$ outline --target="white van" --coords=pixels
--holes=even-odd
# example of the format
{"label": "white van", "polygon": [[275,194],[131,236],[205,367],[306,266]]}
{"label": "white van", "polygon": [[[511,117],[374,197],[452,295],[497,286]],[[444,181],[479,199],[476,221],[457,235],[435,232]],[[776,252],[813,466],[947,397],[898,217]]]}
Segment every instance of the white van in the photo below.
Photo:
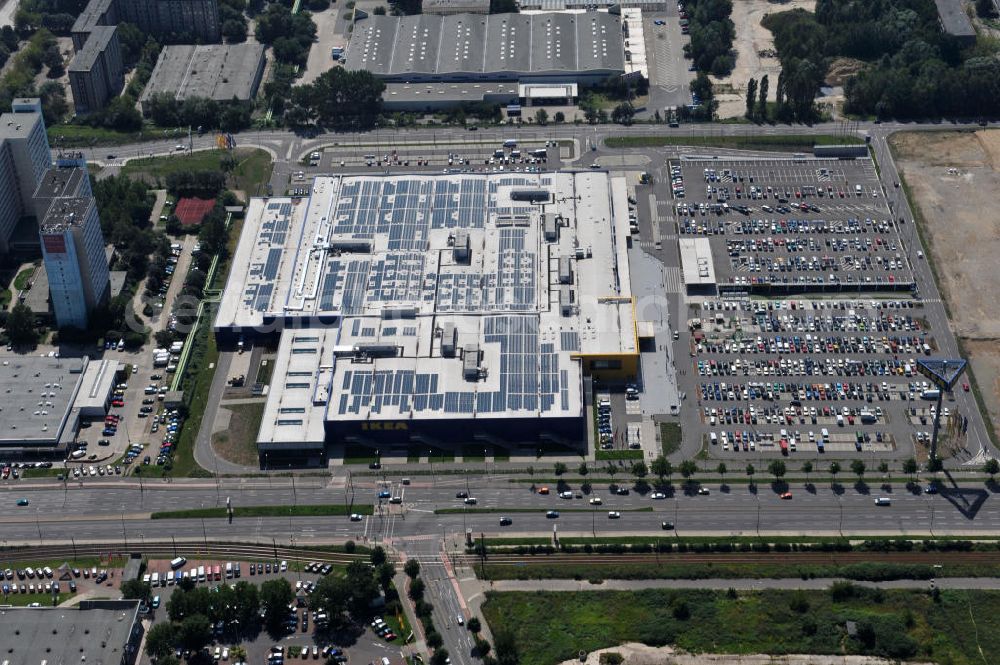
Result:
{"label": "white van", "polygon": [[822,440],[825,442],[829,442],[829,432],[827,428],[823,428],[821,431]]}
{"label": "white van", "polygon": [[158,572],[154,572],[151,578],[151,582],[150,582],[153,587],[155,587],[159,586],[160,580],[160,576]]}
{"label": "white van", "polygon": [[172,570],[176,570],[180,568],[185,565],[187,561],[184,557],[178,557],[171,560],[170,565]]}

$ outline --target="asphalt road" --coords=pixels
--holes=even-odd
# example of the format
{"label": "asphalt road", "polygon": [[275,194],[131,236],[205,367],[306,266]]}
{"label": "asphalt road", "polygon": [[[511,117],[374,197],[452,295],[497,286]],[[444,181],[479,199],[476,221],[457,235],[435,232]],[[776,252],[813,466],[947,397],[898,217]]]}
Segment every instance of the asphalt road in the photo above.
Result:
{"label": "asphalt road", "polygon": [[[228,496],[234,506],[343,503],[346,497],[343,488],[298,487],[293,498],[290,486],[218,487],[213,485],[148,487],[122,482],[54,490],[11,488],[0,501],[9,501],[3,538],[10,544],[20,542],[121,539],[173,535],[179,538],[209,537],[219,540],[288,541],[316,543],[352,538],[358,541],[425,539],[441,534],[463,534],[466,529],[495,535],[503,532],[549,534],[555,526],[562,532],[629,533],[659,531],[661,521],[675,522],[679,534],[784,533],[985,533],[1000,530],[1000,500],[978,483],[946,490],[938,495],[914,494],[897,485],[885,491],[874,477],[859,491],[845,474],[842,488],[835,490],[825,483],[808,490],[796,482],[791,500],[782,500],[762,477],[755,494],[743,483],[724,490],[710,484],[710,496],[686,495],[675,482],[676,493],[664,500],[654,500],[634,492],[627,496],[613,496],[603,484],[594,487],[593,495],[602,497],[603,505],[591,507],[586,499],[560,499],[554,492],[546,496],[533,493],[527,484],[496,481],[488,486],[470,485],[478,508],[507,509],[514,525],[500,529],[498,513],[470,512],[435,515],[434,509],[463,507],[455,492],[464,485],[394,488],[392,492],[403,495],[403,506],[384,506],[382,512],[356,523],[344,517],[236,518],[231,525],[224,519],[197,519],[148,521],[150,511],[223,506]],[[359,504],[376,502],[374,489],[357,487],[355,499]],[[891,496],[892,506],[875,506],[875,496]],[[544,510],[561,510],[559,519],[547,519]],[[15,507],[16,498],[30,498],[30,506]],[[608,510],[621,511],[621,519],[608,519]],[[653,512],[628,512],[651,507]],[[526,509],[538,509],[537,513],[515,512]]]}

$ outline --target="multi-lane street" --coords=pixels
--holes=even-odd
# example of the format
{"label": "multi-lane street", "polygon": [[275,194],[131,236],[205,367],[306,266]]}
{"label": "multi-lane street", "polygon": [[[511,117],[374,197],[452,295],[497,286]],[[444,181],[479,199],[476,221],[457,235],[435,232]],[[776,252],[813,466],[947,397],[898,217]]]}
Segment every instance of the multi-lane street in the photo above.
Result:
{"label": "multi-lane street", "polygon": [[[265,518],[149,520],[150,512],[220,506],[230,499],[234,507],[246,506],[344,503],[344,488],[298,484],[293,498],[290,484],[240,483],[172,485],[139,489],[138,483],[120,482],[97,487],[45,489],[22,486],[2,494],[9,505],[3,537],[7,544],[74,540],[83,541],[175,537],[183,539],[252,540],[313,544],[350,538],[360,542],[393,541],[462,534],[468,529],[489,535],[512,533],[616,533],[661,532],[662,521],[674,522],[678,535],[726,534],[841,533],[957,534],[995,532],[1000,526],[1000,515],[994,494],[979,483],[944,488],[938,495],[910,491],[898,483],[885,490],[874,476],[862,488],[854,487],[855,477],[841,477],[841,488],[824,481],[808,489],[799,481],[791,484],[792,499],[784,499],[762,478],[753,492],[744,482],[721,489],[717,483],[708,484],[708,496],[686,491],[678,481],[673,484],[677,490],[661,501],[633,492],[624,497],[610,493],[606,482],[595,484],[590,495],[569,499],[532,492],[529,483],[472,479],[470,488],[478,503],[467,508],[455,494],[466,486],[444,478],[436,488],[428,481],[405,487],[396,484],[391,491],[403,497],[402,505],[384,505],[358,523],[345,517],[271,517]],[[354,499],[357,504],[377,504],[374,487],[357,484]],[[878,496],[891,497],[891,506],[874,505]],[[28,506],[18,507],[13,504],[21,496],[31,499]],[[441,508],[459,508],[459,513],[435,514]],[[511,518],[512,525],[500,527],[500,515]],[[546,518],[546,510],[559,510],[559,518]],[[589,498],[601,497],[602,505],[590,505]],[[618,520],[607,517],[611,510],[622,513]]]}

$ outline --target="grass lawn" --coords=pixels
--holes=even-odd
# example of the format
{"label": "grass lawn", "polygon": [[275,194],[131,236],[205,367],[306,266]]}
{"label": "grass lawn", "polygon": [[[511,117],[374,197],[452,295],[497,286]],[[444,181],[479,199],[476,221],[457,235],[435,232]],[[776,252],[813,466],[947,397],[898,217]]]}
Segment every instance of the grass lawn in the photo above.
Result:
{"label": "grass lawn", "polygon": [[616,450],[597,450],[595,453],[595,461],[620,460],[643,460],[643,450],[621,449]]}
{"label": "grass lawn", "polygon": [[[38,603],[43,607],[53,607],[53,597],[51,593],[33,593],[19,594],[0,595],[3,599],[3,603],[9,605],[17,607],[24,607],[32,603]],[[57,595],[56,605],[62,604],[71,598],[74,594],[67,592],[62,592]],[[61,587],[65,586],[67,582],[62,582]]]}
{"label": "grass lawn", "polygon": [[[161,180],[171,173],[191,171],[221,171],[224,159],[230,155],[229,151],[221,150],[207,150],[192,153],[139,159],[128,162],[122,169],[121,174],[136,179],[140,178],[155,184],[157,180]],[[237,149],[232,153],[237,160],[237,166],[229,173],[227,184],[231,189],[242,190],[249,196],[258,195],[270,177],[272,166],[270,155],[265,151],[257,149]]]}
{"label": "grass lawn", "polygon": [[[1000,575],[1000,565],[980,564],[944,564],[942,568],[935,568],[933,564],[897,564],[878,562],[864,562],[837,564],[783,562],[780,554],[774,554],[774,563],[740,563],[738,554],[732,555],[732,561],[696,563],[671,560],[671,554],[660,554],[659,563],[631,563],[615,560],[613,564],[560,562],[546,564],[545,555],[539,554],[518,565],[487,564],[484,571],[477,567],[476,574],[490,580],[570,579],[587,580],[619,579],[626,580],[671,579],[695,580],[704,579],[785,579],[836,578],[871,581],[900,580],[929,580],[936,577],[990,577]],[[567,539],[560,539],[565,545]]]}
{"label": "grass lawn", "polygon": [[[296,516],[344,516],[352,513],[367,514],[373,514],[373,506],[369,504],[356,504],[352,505],[334,504],[317,504],[313,505],[283,506],[259,506],[233,507],[234,517],[273,517]],[[152,520],[169,519],[223,518],[227,516],[226,507],[214,507],[184,510],[155,512],[150,515]]]}
{"label": "grass lawn", "polygon": [[612,148],[645,147],[653,147],[677,145],[698,145],[722,148],[736,148],[786,151],[792,149],[810,150],[815,145],[862,144],[864,139],[854,136],[810,135],[788,135],[732,136],[708,136],[696,137],[674,136],[618,136],[605,139],[606,146]]}
{"label": "grass lawn", "polygon": [[227,243],[227,252],[225,258],[220,261],[209,288],[215,290],[222,290],[225,286],[230,270],[232,257],[234,256],[244,221],[242,217],[238,217],[234,216],[229,229],[229,237]]}
{"label": "grass lawn", "polygon": [[662,452],[666,457],[680,450],[682,439],[682,432],[679,423],[661,423],[660,426]]}
{"label": "grass lawn", "polygon": [[239,404],[219,407],[231,412],[228,428],[224,431],[213,434],[212,441],[213,449],[224,459],[234,463],[245,465],[257,465],[259,460],[256,444],[256,438],[266,403],[262,401],[257,403]]}
{"label": "grass lawn", "polygon": [[[633,641],[654,645],[674,645],[691,652],[727,653],[814,654],[867,654],[899,659],[915,658],[959,665],[987,662],[986,654],[1000,651],[1000,591],[942,591],[937,603],[923,590],[871,590],[848,585],[840,595],[827,592],[767,591],[732,593],[703,590],[647,590],[635,592],[488,592],[483,611],[492,631],[510,630],[519,646],[521,665],[548,665],[576,658],[577,654]],[[848,637],[845,624],[850,620],[858,623],[857,637]]]}
{"label": "grass lawn", "polygon": [[47,127],[49,142],[53,147],[76,147],[109,146],[147,141],[161,140],[169,136],[182,137],[186,143],[187,129],[165,129],[152,125],[146,125],[141,132],[121,132],[99,127],[66,123]]}
{"label": "grass lawn", "polygon": [[14,288],[19,291],[23,291],[27,287],[30,280],[34,274],[36,269],[34,267],[30,267],[19,272],[16,276],[13,281]]}

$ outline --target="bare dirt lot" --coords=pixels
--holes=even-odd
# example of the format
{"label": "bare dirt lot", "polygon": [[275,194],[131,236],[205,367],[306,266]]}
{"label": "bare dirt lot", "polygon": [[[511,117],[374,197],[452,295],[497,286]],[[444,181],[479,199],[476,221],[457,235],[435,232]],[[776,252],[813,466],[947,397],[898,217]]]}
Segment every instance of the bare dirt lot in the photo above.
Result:
{"label": "bare dirt lot", "polygon": [[731,18],[736,27],[736,35],[733,46],[737,53],[735,68],[729,76],[721,78],[711,77],[713,83],[732,86],[732,92],[719,93],[719,118],[736,117],[744,114],[746,86],[750,78],[760,79],[765,75],[769,76],[769,100],[774,100],[780,66],[778,59],[774,55],[760,56],[762,52],[766,53],[774,51],[773,35],[760,24],[765,15],[800,8],[814,12],[816,0],[792,0],[782,1],[760,0],[734,0]]}
{"label": "bare dirt lot", "polygon": [[889,140],[900,171],[918,206],[925,240],[935,263],[939,288],[949,304],[953,328],[968,354],[995,431],[1000,432],[1000,310],[996,295],[1000,290],[1000,272],[995,265],[1000,252],[1000,226],[995,215],[996,195],[1000,188],[1000,130],[970,132],[898,133]]}
{"label": "bare dirt lot", "polygon": [[[591,652],[582,665],[599,665],[601,654],[611,652],[619,654],[623,658],[622,665],[774,665],[778,664],[785,665],[889,665],[892,661],[879,658],[863,656],[793,655],[772,656],[768,655],[743,655],[691,654],[669,647],[653,647],[636,643],[627,643],[617,647]],[[561,665],[580,665],[582,661],[567,661]],[[914,661],[911,665],[921,665]]]}

